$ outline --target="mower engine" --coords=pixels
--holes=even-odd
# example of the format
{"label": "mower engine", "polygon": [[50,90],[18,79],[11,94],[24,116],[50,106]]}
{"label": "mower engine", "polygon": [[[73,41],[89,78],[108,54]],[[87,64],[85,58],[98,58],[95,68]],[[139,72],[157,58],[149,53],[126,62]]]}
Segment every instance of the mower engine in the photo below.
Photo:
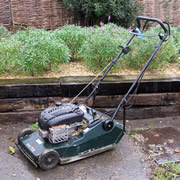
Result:
{"label": "mower engine", "polygon": [[87,111],[86,107],[82,105],[78,106],[70,103],[64,104],[63,104],[59,102],[55,104],[57,105],[56,106],[45,109],[40,115],[38,122],[40,128],[39,131],[40,136],[49,140],[49,142],[54,144],[67,141],[71,136],[79,134],[82,127],[87,127],[87,121],[83,118],[85,113],[87,112]]}

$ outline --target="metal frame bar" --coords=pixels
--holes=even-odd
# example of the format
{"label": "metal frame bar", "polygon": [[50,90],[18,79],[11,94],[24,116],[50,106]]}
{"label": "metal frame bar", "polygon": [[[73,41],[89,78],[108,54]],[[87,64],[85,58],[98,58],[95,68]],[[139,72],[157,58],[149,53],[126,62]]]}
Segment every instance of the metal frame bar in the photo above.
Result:
{"label": "metal frame bar", "polygon": [[[138,27],[140,30],[141,24],[141,20],[143,20],[155,22],[159,23],[163,30],[164,30],[164,34],[163,36],[159,34],[160,42],[155,48],[151,56],[145,65],[136,79],[131,86],[128,91],[124,96],[116,109],[111,119],[113,121],[118,112],[123,105],[123,130],[125,133],[126,119],[126,108],[125,106],[126,100],[129,95],[135,87],[137,84],[139,80],[141,80],[144,74],[144,73],[153,59],[156,54],[160,48],[163,42],[164,42],[169,39],[170,33],[170,28],[169,24],[158,19],[154,18],[145,17],[141,16],[138,16],[136,20],[137,22]],[[94,94],[97,93],[98,86],[99,86],[107,74],[111,69],[116,62],[123,53],[126,54],[129,52],[129,46],[128,46],[135,36],[143,35],[141,34],[137,34],[135,31],[132,36],[126,44],[122,49],[121,51],[115,59],[114,59],[101,78],[97,83],[92,91],[89,95],[83,102],[83,104],[87,103],[88,100],[94,95],[93,100],[95,100],[95,96]],[[168,29],[166,28],[164,24],[166,24],[168,25]]]}
{"label": "metal frame bar", "polygon": [[[153,59],[156,54],[160,48],[162,44],[164,41],[165,40],[161,40],[160,42],[156,47],[153,53],[145,65],[136,79],[129,89],[128,91],[124,96],[116,109],[111,119],[113,121],[115,117],[120,109],[124,104],[124,103],[129,95],[132,91],[138,82],[140,78],[143,78],[141,77],[145,74],[144,73],[148,67],[150,63]],[[124,123],[125,125],[125,122]]]}
{"label": "metal frame bar", "polygon": [[[95,87],[85,100],[81,103],[83,104],[86,104],[87,102],[93,95],[96,91],[103,80],[108,73],[111,69],[113,66],[117,61],[123,53],[123,48],[119,54],[118,54],[116,58],[112,60],[112,62],[108,68],[100,79],[95,86]],[[134,33],[124,47],[128,46],[133,39],[136,35]]]}

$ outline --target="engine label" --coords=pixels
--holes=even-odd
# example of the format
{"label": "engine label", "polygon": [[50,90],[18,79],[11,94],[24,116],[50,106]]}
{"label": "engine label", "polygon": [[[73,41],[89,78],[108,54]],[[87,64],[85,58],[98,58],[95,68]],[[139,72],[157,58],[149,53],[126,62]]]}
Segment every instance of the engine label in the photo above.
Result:
{"label": "engine label", "polygon": [[35,150],[35,148],[28,143],[26,145],[33,153]]}
{"label": "engine label", "polygon": [[42,143],[43,142],[39,139],[37,139],[36,141],[40,146]]}

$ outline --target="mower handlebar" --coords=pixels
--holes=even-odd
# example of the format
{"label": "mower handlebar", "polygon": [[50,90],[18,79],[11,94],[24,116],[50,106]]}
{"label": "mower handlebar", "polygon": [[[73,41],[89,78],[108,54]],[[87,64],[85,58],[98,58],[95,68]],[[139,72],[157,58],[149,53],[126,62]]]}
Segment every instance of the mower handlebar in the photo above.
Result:
{"label": "mower handlebar", "polygon": [[165,37],[166,35],[165,39],[167,37],[169,33],[167,28],[165,27],[164,23],[160,20],[156,18],[151,18],[142,16],[138,16],[136,19],[138,28],[140,29],[141,25],[141,22],[139,21],[144,20],[148,21],[157,22],[159,25],[160,23],[160,25],[164,31],[165,33]]}

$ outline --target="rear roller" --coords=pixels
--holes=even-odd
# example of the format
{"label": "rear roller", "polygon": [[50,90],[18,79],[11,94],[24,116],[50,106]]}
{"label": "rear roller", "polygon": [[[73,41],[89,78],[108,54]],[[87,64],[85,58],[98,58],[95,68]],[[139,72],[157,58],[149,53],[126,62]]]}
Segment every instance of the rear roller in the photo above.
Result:
{"label": "rear roller", "polygon": [[42,169],[46,171],[47,170],[49,170],[55,168],[59,162],[59,157],[58,153],[54,150],[53,149],[49,149],[47,150],[46,150],[39,156],[38,163],[41,168]]}

